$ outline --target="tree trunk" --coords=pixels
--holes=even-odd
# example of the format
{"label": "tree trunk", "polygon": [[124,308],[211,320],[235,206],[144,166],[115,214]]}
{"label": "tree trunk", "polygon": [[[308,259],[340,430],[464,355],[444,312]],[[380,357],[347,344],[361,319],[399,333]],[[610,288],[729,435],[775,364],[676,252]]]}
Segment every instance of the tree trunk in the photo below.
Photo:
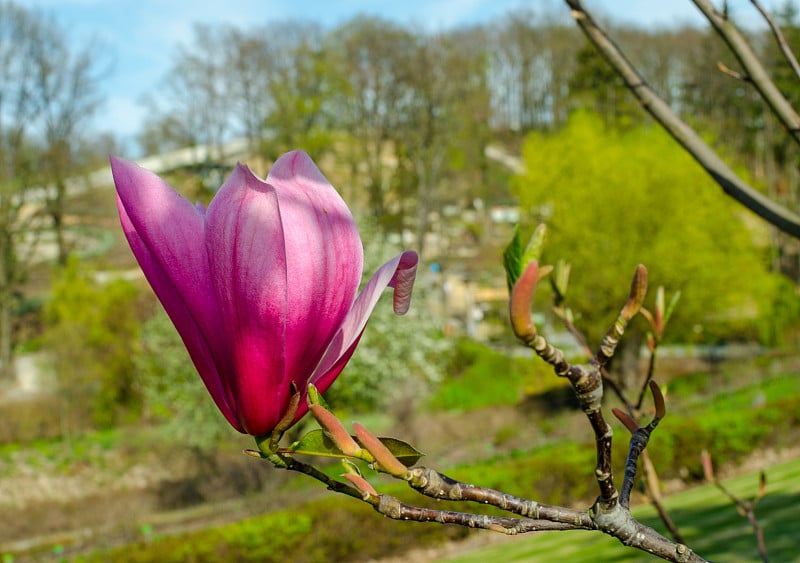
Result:
{"label": "tree trunk", "polygon": [[56,179],[55,188],[56,192],[51,203],[50,215],[52,219],[57,248],[57,264],[62,267],[66,265],[69,251],[67,247],[64,235],[64,211],[66,190],[66,186],[62,177]]}
{"label": "tree trunk", "polygon": [[12,301],[0,295],[0,382],[10,382],[14,379],[15,375],[13,360],[12,332],[13,326]]}

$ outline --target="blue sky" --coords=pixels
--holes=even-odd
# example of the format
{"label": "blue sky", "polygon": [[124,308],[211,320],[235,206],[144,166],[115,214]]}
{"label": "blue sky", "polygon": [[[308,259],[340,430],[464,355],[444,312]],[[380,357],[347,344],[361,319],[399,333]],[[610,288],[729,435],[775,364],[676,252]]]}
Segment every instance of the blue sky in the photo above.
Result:
{"label": "blue sky", "polygon": [[[565,21],[569,21],[568,9],[561,0],[388,0],[380,1],[350,0],[184,0],[17,0],[26,6],[39,8],[67,28],[71,38],[80,43],[95,39],[106,48],[112,66],[104,83],[105,103],[98,113],[97,127],[128,139],[138,130],[144,111],[140,101],[145,94],[157,94],[158,84],[169,68],[171,54],[177,45],[190,41],[193,23],[227,23],[244,27],[273,20],[312,19],[328,26],[335,26],[360,13],[377,14],[400,22],[417,24],[433,29],[446,28],[462,24],[489,21],[511,10],[525,6],[563,14]],[[689,0],[586,0],[587,7],[598,16],[612,16],[615,21],[646,26],[670,27],[685,23],[701,25],[705,22]],[[731,8],[756,17],[747,0],[730,0]],[[767,7],[776,4],[779,0],[765,0]]]}

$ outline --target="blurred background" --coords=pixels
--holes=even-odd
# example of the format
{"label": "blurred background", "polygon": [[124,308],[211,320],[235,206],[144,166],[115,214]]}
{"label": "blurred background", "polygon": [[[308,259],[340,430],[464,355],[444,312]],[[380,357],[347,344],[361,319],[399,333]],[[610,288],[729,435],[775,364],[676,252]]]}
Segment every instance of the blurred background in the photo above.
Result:
{"label": "blurred background", "polygon": [[[572,271],[567,299],[576,324],[594,348],[624,302],[636,263],[647,264],[651,284],[681,295],[657,358],[655,377],[667,391],[668,414],[649,447],[678,527],[687,529],[687,541],[705,556],[730,561],[758,557],[747,523],[718,492],[702,483],[701,450],[708,449],[735,490],[754,495],[762,468],[771,484],[761,505],[768,549],[794,557],[791,525],[798,512],[800,378],[800,245],[732,202],[644,112],[575,25],[565,5],[551,1],[354,3],[172,2],[0,1],[0,550],[5,562],[33,560],[241,561],[437,560],[458,556],[482,561],[595,560],[604,548],[624,559],[625,549],[585,535],[512,539],[447,527],[398,523],[240,454],[253,443],[230,429],[207,395],[174,329],[143,278],[119,228],[107,154],[135,158],[190,199],[207,204],[238,160],[263,177],[279,154],[299,147],[309,153],[354,211],[365,246],[365,275],[404,248],[415,248],[422,259],[411,312],[395,318],[387,301],[379,304],[354,357],[327,397],[341,417],[410,442],[427,454],[424,463],[464,480],[550,503],[588,507],[592,502],[593,440],[563,381],[516,344],[507,327],[507,290],[501,255],[517,224],[527,236],[539,222],[549,225],[543,262],[568,261]],[[749,85],[717,70],[718,60],[735,69],[735,61],[690,3],[603,0],[589,3],[657,91],[755,186],[791,209],[799,210],[798,151]],[[798,106],[800,90],[749,2],[728,3],[785,95]],[[648,363],[646,323],[635,320],[613,368],[633,389]],[[583,352],[552,312],[553,294],[545,286],[535,304],[540,330],[576,360]],[[793,47],[800,47],[800,20],[795,2],[768,5]],[[615,453],[621,468],[628,444],[620,426]],[[379,480],[384,490],[403,496],[403,489]],[[645,522],[660,526],[643,505]]]}

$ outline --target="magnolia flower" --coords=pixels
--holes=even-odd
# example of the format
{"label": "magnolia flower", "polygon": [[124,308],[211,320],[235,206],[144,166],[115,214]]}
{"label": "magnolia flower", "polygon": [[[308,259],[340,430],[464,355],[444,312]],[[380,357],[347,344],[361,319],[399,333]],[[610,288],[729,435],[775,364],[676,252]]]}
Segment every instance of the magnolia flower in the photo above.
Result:
{"label": "magnolia flower", "polygon": [[306,395],[309,382],[325,393],[351,357],[383,288],[394,287],[394,311],[400,315],[408,310],[418,259],[415,251],[404,252],[381,266],[356,298],[363,267],[363,251],[356,225],[346,204],[305,152],[286,153],[274,164],[265,182],[243,165],[238,165],[207,208],[192,205],[155,174],[125,160],[110,157],[120,218],[128,242],[145,275],[182,338],[194,364],[219,410],[237,431],[256,436],[267,436],[288,413],[293,388],[302,394],[294,422],[307,412]]}

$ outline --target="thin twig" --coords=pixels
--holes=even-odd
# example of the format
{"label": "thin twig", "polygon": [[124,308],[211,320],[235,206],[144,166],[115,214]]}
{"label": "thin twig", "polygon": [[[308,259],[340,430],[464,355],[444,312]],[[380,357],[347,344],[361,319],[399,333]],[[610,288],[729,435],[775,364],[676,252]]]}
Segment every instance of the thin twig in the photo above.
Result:
{"label": "thin twig", "polygon": [[639,457],[645,449],[648,443],[651,434],[659,422],[659,418],[655,418],[652,422],[647,425],[636,430],[631,437],[629,445],[629,453],[626,462],[625,475],[620,495],[620,504],[628,509],[630,503],[630,495],[635,481],[637,470],[637,465]]}
{"label": "thin twig", "polygon": [[648,363],[648,368],[637,399],[635,407],[635,411],[628,411],[632,414],[640,412],[647,389],[654,374],[656,354],[657,347],[651,351]]}
{"label": "thin twig", "polygon": [[785,37],[776,23],[767,10],[756,0],[751,0],[751,2],[766,20],[772,31],[780,48],[782,53],[791,67],[796,77],[800,79],[800,65],[788,44]]}
{"label": "thin twig", "polygon": [[734,503],[740,515],[746,517],[752,528],[755,535],[760,556],[764,563],[768,563],[768,558],[763,531],[755,514],[755,509],[757,502],[766,494],[766,477],[763,471],[760,474],[760,479],[759,490],[752,501],[746,501],[735,495],[722,484],[717,477],[714,471],[712,458],[708,452],[704,450],[701,454],[702,464],[706,479],[711,482],[725,495]]}
{"label": "thin twig", "polygon": [[641,455],[642,469],[645,478],[646,492],[650,502],[655,508],[660,518],[666,527],[674,541],[681,543],[686,543],[678,528],[667,511],[663,504],[660,488],[660,481],[655,467],[649,455],[648,450],[644,450]]}

